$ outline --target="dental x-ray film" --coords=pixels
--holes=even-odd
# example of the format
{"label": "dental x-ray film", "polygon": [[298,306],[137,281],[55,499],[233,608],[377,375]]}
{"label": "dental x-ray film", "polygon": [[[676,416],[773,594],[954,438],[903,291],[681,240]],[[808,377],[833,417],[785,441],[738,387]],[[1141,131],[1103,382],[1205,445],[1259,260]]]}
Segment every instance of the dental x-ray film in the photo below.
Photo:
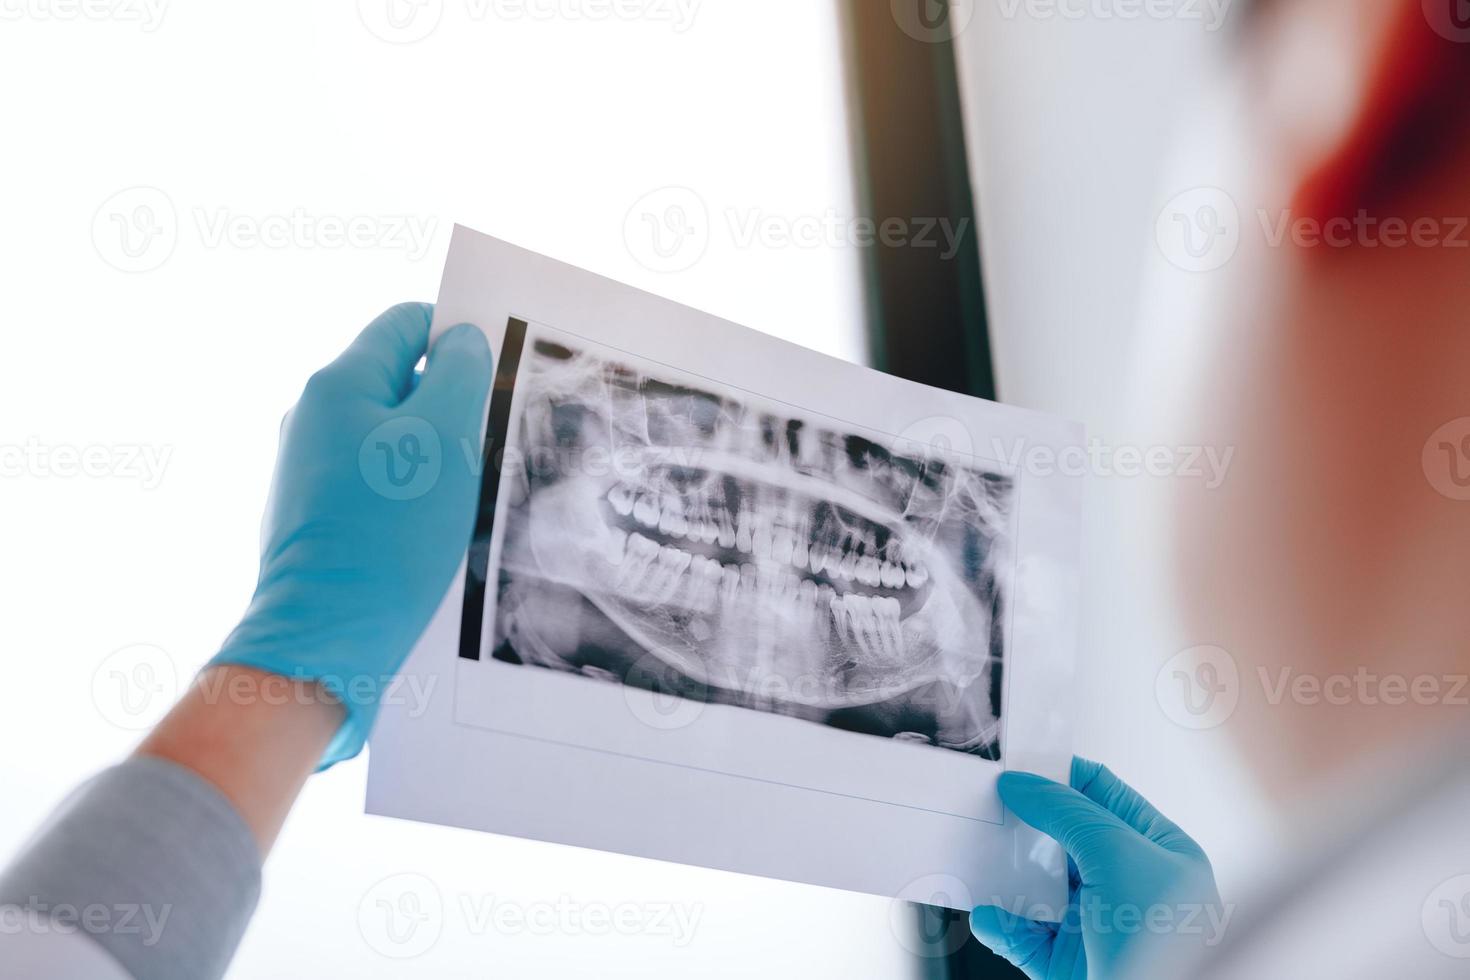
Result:
{"label": "dental x-ray film", "polygon": [[[782,714],[843,729],[1000,759],[1005,612],[1011,545],[1012,478],[978,464],[968,465],[787,405],[541,327],[511,320],[507,341],[522,350],[516,384],[526,390],[500,465],[504,526],[490,647],[499,662],[558,670],[687,699]],[[486,513],[469,571],[476,596],[496,517]],[[471,598],[464,637],[473,636],[484,610]]]}
{"label": "dental x-ray film", "polygon": [[1060,909],[1066,865],[1057,848],[1004,813],[993,784],[1007,767],[1065,778],[1070,760],[1069,686],[1075,643],[1079,484],[1059,468],[1036,464],[1082,442],[1077,426],[906,382],[809,351],[458,228],[435,315],[435,329],[473,321],[489,334],[497,365],[482,444],[461,454],[481,467],[482,498],[463,573],[411,658],[400,686],[434,694],[387,705],[373,742],[369,809],[383,813],[960,907],[993,901]]}

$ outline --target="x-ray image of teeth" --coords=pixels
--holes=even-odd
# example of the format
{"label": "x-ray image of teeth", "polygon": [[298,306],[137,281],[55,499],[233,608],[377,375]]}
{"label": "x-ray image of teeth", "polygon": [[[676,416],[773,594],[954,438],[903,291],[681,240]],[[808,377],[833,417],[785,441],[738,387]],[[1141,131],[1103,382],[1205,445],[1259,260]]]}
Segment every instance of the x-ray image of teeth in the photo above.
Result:
{"label": "x-ray image of teeth", "polygon": [[849,731],[1000,759],[1005,608],[1011,563],[1012,478],[926,453],[921,448],[848,431],[833,422],[659,368],[542,339],[527,343],[516,382],[519,415],[509,422],[507,461],[500,480],[504,525],[491,649],[498,661],[559,670],[681,697],[791,716]]}

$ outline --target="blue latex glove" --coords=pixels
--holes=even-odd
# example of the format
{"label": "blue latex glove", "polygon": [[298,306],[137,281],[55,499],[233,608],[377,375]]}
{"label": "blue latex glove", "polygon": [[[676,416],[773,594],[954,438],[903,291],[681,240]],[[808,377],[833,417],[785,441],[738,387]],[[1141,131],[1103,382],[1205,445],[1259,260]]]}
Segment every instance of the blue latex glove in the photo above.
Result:
{"label": "blue latex glove", "polygon": [[998,785],[1003,802],[1022,820],[1057,840],[1070,857],[1071,883],[1069,905],[1061,924],[1036,922],[994,905],[974,909],[970,927],[979,940],[1035,980],[1100,980],[1157,975],[1146,965],[1171,963],[1195,957],[1222,938],[1229,912],[1222,906],[1207,857],[1197,843],[1103,765],[1074,758],[1070,788],[1032,774],[1004,773]]}
{"label": "blue latex glove", "polygon": [[292,678],[314,680],[345,706],[345,721],[323,757],[322,768],[358,754],[371,730],[382,694],[431,618],[456,572],[470,542],[478,497],[482,423],[492,373],[489,346],[480,330],[464,324],[444,333],[434,345],[421,379],[414,368],[427,349],[432,306],[404,303],[379,316],[338,359],[314,375],[283,424],[276,469],[262,531],[262,551],[257,588],[247,612],[212,663],[243,665]]}

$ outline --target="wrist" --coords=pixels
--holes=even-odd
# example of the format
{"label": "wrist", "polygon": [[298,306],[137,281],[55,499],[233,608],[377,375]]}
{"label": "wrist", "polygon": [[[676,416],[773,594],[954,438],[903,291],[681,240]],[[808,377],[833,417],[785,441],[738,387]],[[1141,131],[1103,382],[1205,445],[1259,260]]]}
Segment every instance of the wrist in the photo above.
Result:
{"label": "wrist", "polygon": [[[301,604],[288,601],[267,602],[259,596],[211,663],[211,667],[236,666],[264,675],[259,684],[261,697],[270,694],[270,700],[319,700],[335,706],[341,723],[318,763],[323,769],[359,754],[373,725],[382,697],[395,678],[393,670],[375,671],[371,665],[385,659],[380,650],[387,643],[408,648],[412,641],[398,641],[395,624],[370,616],[366,610],[355,610],[339,622],[323,621],[317,610],[322,606],[341,609],[347,602],[312,604],[312,615],[303,615]],[[210,689],[221,686],[220,680],[210,679],[205,686]]]}
{"label": "wrist", "polygon": [[239,665],[216,665],[205,669],[172,710],[138,748],[137,755],[159,758],[189,769],[216,787],[240,813],[265,854],[273,843],[292,801],[343,724],[344,708],[315,682],[286,677]]}

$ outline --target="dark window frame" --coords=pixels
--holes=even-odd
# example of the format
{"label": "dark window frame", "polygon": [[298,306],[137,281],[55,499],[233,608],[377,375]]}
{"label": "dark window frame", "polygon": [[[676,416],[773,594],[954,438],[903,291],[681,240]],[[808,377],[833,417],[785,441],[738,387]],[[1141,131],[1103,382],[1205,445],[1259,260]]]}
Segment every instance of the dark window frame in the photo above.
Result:
{"label": "dark window frame", "polygon": [[[920,41],[902,31],[892,14],[892,4],[874,0],[842,0],[849,112],[859,216],[873,221],[900,220],[913,244],[886,244],[881,239],[862,251],[869,354],[873,367],[902,377],[954,391],[994,399],[996,391],[981,270],[980,237],[970,180],[954,45],[950,40]],[[949,229],[961,233],[958,251],[947,258],[943,237],[931,226],[928,245],[921,243],[927,222],[948,222]],[[937,0],[899,0],[927,7]]]}
{"label": "dark window frame", "polygon": [[[941,388],[994,400],[997,392],[983,282],[980,235],[967,155],[956,56],[952,40],[922,41],[904,32],[894,16],[894,5],[882,0],[840,0],[858,215],[877,224],[897,218],[912,232],[924,221],[949,221],[949,228],[964,230],[958,251],[946,259],[943,248],[878,242],[863,250],[863,282],[870,364],[885,372]],[[933,938],[934,955],[920,958],[921,975],[938,980],[1010,980],[1024,975],[969,935],[967,915],[932,906],[914,906],[919,935]],[[944,0],[898,0],[922,6],[925,14],[949,15]],[[956,950],[945,952],[957,936],[966,937]]]}

